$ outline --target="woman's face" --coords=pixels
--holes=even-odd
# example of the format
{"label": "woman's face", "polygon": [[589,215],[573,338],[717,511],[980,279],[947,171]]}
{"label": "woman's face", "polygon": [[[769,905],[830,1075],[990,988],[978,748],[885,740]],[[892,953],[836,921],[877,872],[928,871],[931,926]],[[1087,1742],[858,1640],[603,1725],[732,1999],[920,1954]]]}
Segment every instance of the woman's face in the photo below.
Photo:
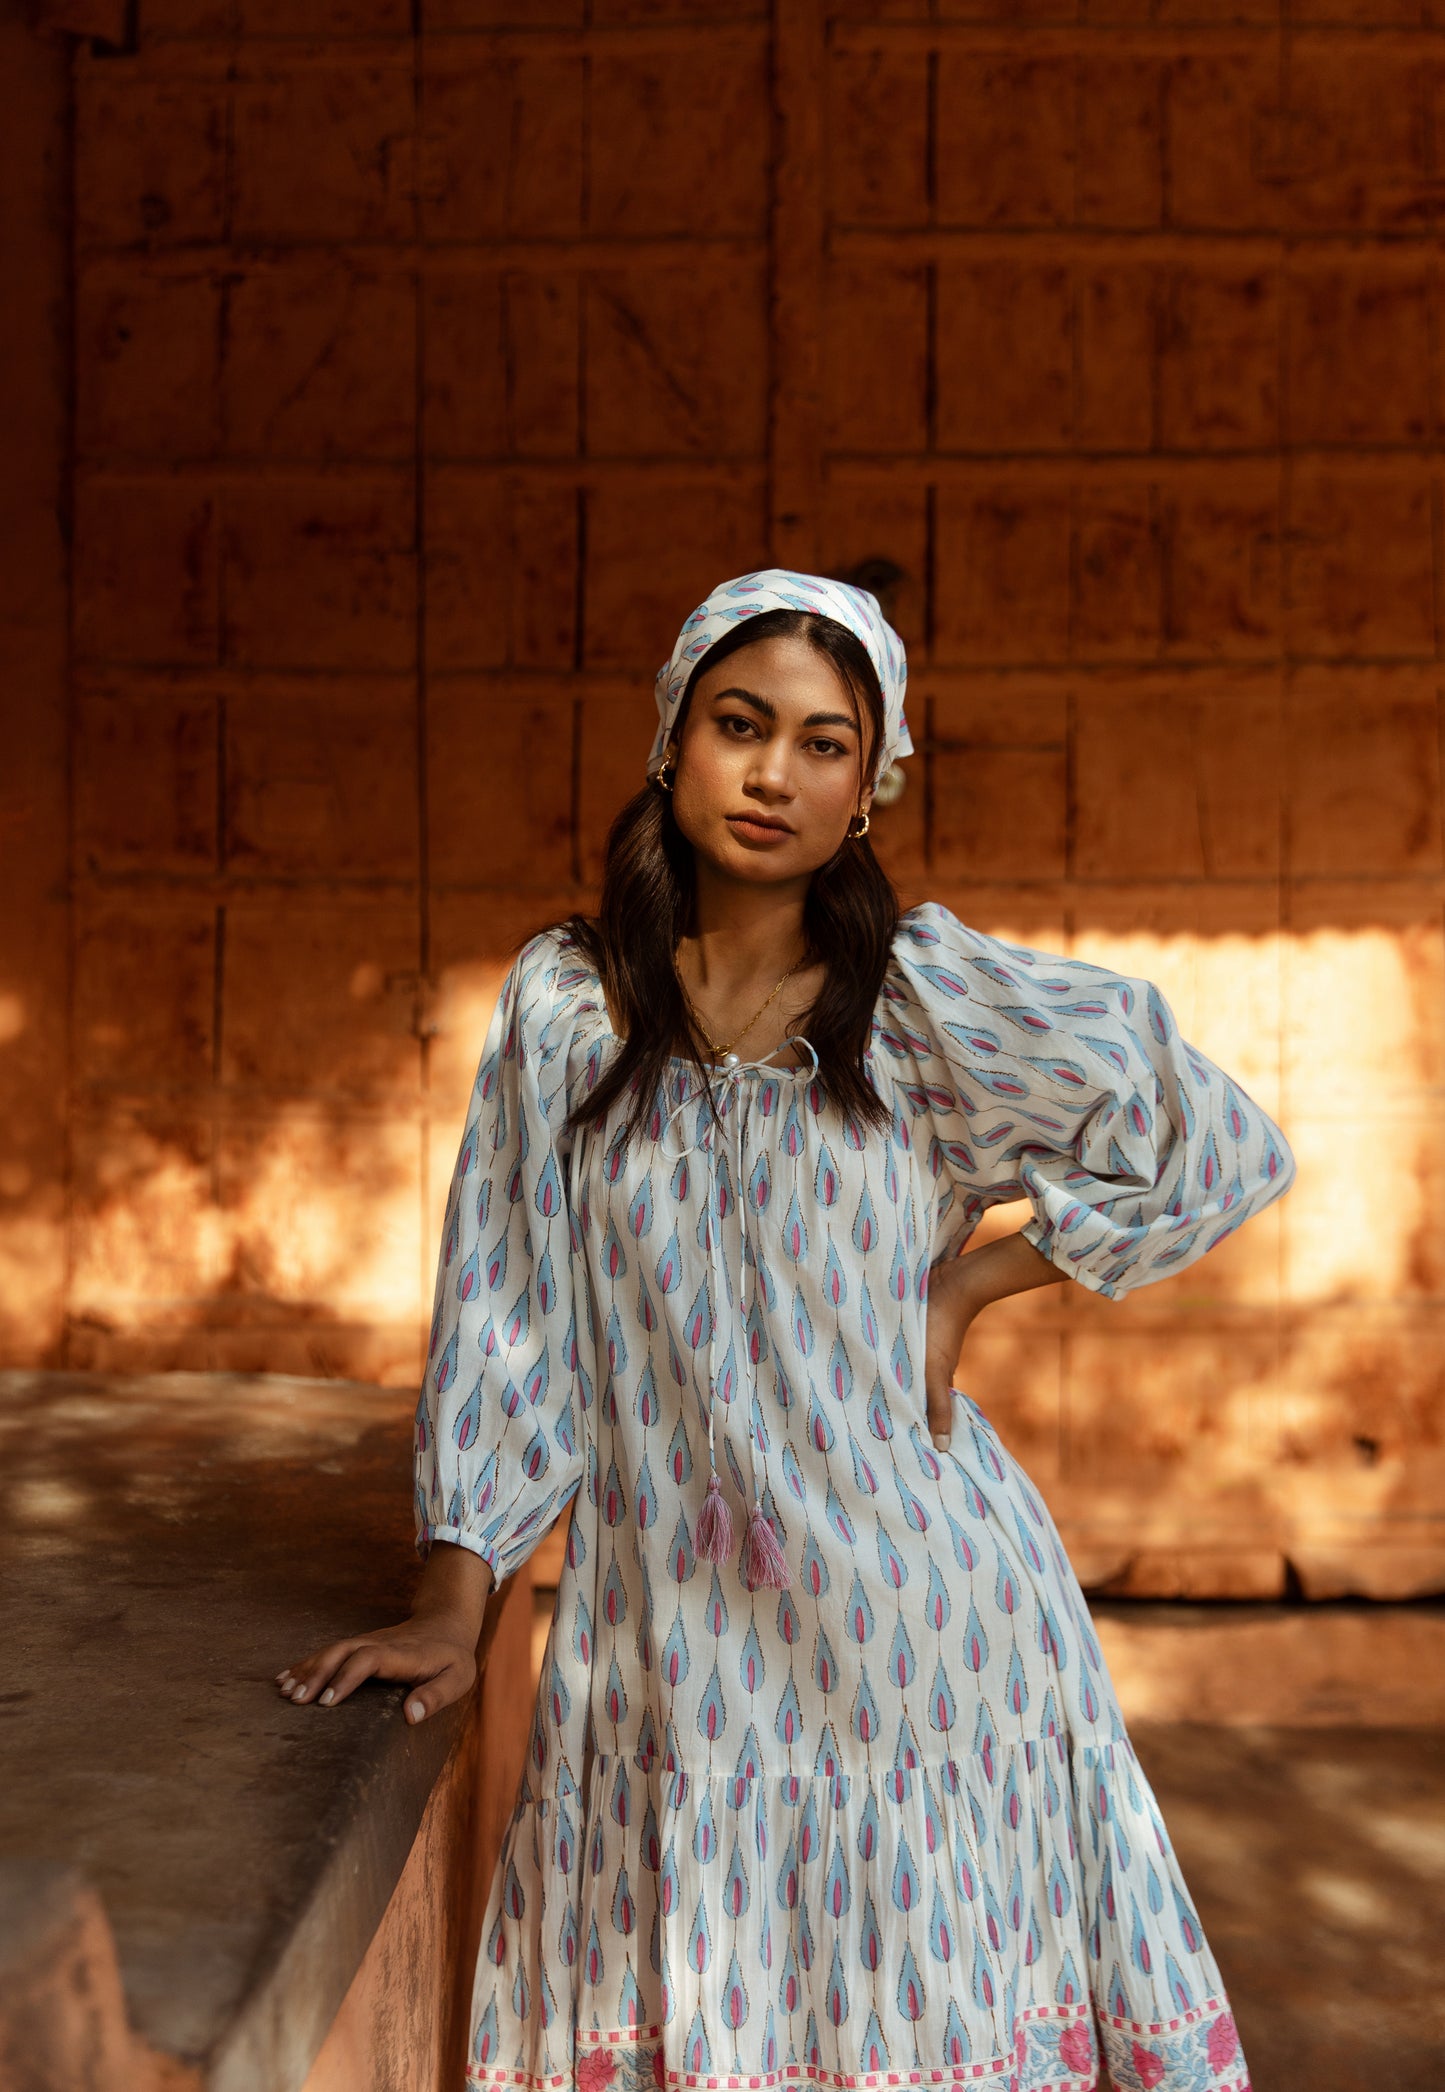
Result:
{"label": "woman's face", "polygon": [[872,804],[872,786],[861,786],[862,730],[854,694],[827,660],[799,637],[774,637],[740,648],[713,670],[705,670],[694,686],[676,761],[672,803],[678,826],[697,851],[730,876],[757,883],[804,877],[834,856],[856,811]]}

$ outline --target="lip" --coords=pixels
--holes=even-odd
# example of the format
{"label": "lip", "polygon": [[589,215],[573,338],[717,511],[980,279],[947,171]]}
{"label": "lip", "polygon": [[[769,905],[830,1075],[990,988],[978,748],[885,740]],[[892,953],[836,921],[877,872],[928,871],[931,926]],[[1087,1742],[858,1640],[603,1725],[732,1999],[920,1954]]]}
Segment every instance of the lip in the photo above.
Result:
{"label": "lip", "polygon": [[746,838],[762,841],[780,839],[793,833],[792,829],[780,821],[767,818],[744,815],[731,815],[726,817],[729,825]]}

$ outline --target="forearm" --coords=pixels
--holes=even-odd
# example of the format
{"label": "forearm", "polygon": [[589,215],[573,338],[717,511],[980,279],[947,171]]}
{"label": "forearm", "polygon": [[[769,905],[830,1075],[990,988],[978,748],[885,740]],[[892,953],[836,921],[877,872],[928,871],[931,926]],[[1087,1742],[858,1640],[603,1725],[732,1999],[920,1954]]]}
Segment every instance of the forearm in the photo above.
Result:
{"label": "forearm", "polygon": [[447,1618],[474,1645],[480,1633],[486,1603],[494,1586],[491,1567],[470,1549],[450,1542],[435,1541],[431,1547],[413,1599],[412,1612],[414,1618]]}
{"label": "forearm", "polygon": [[1064,1281],[1068,1276],[1019,1232],[962,1252],[952,1263],[951,1278],[971,1314],[996,1301],[1026,1291]]}

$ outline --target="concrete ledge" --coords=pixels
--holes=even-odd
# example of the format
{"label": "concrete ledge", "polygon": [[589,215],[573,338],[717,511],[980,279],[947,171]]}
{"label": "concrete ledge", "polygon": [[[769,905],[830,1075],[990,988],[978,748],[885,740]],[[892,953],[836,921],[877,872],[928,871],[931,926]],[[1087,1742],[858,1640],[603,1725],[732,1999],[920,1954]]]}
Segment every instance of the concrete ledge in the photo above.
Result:
{"label": "concrete ledge", "polygon": [[311,1894],[296,1908],[285,1931],[268,1942],[238,2008],[211,2048],[205,2083],[209,2092],[254,2092],[262,2086],[281,2092],[302,2085],[371,1942],[407,1860],[429,1798],[456,1741],[463,1710],[454,1710],[414,1731],[401,1716],[401,1692],[386,1691],[379,1725],[369,1720],[366,1748],[332,1797],[304,1859],[316,1868]]}
{"label": "concrete ledge", "polygon": [[[101,1967],[107,1919],[135,2045],[134,2080],[236,2092],[296,2092],[346,1994],[403,1868],[438,1775],[470,1726],[468,1707],[413,1729],[401,1718],[402,1689],[368,1687],[338,1710],[295,1709],[273,1689],[274,1672],[313,1645],[404,1612],[415,1571],[410,1519],[410,1393],[348,1383],[256,1376],[178,1374],[128,1379],[16,1372],[0,1376],[0,1666],[5,1778],[0,1783],[0,1839],[12,1944],[10,2025],[17,2024],[14,1944],[29,1896],[46,1916],[59,1967],[83,1935],[88,1967]],[[505,1587],[487,1623],[490,1642],[507,1596]],[[71,2077],[69,2084],[122,2082],[104,2075]]]}

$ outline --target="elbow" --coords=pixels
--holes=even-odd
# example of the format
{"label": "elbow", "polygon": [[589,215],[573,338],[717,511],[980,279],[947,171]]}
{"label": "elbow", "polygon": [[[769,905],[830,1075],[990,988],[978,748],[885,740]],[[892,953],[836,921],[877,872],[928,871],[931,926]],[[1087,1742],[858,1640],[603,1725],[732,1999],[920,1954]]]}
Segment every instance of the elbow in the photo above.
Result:
{"label": "elbow", "polygon": [[1295,1181],[1297,1167],[1294,1152],[1280,1130],[1272,1122],[1259,1174],[1257,1204],[1264,1205],[1286,1193]]}

